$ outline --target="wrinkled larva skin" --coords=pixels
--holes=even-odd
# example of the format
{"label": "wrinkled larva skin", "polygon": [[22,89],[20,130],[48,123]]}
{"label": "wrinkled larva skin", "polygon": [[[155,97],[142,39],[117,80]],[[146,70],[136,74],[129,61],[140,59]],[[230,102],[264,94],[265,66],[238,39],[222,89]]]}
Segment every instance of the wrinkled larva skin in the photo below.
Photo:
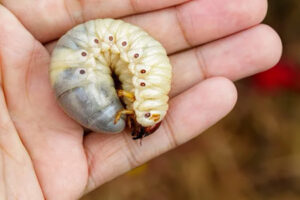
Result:
{"label": "wrinkled larva skin", "polygon": [[[136,99],[132,102],[124,97],[123,101],[126,105],[126,110],[133,110],[136,122],[143,127],[152,127],[159,123],[164,117],[168,109],[168,94],[170,90],[171,80],[171,66],[165,50],[162,45],[151,37],[144,31],[137,27],[119,20],[107,19],[99,19],[86,22],[75,27],[68,32],[58,41],[57,45],[52,54],[50,70],[51,82],[59,103],[67,114],[85,127],[97,132],[101,132],[116,133],[122,131],[125,127],[125,119],[121,118],[115,125],[114,121],[117,112],[123,109],[122,105],[117,94],[112,77],[112,72],[114,72],[120,80],[122,89],[133,94]],[[156,119],[151,116],[160,116]]]}

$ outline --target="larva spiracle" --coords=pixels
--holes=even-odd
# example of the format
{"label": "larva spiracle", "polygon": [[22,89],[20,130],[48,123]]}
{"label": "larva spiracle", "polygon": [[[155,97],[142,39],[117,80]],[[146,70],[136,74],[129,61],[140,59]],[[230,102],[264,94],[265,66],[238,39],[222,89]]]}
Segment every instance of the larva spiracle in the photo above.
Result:
{"label": "larva spiracle", "polygon": [[[73,28],[60,38],[52,54],[50,68],[50,79],[59,103],[65,112],[72,118],[85,127],[93,131],[98,132],[117,133],[122,131],[126,127],[126,121],[128,125],[133,131],[134,139],[141,138],[150,134],[158,128],[161,121],[165,116],[168,109],[168,94],[170,90],[171,80],[171,66],[165,50],[161,44],[140,28],[120,20],[108,19],[97,19],[78,25]],[[117,76],[121,84],[121,88],[116,91],[112,73]],[[118,98],[122,96],[122,102]]]}

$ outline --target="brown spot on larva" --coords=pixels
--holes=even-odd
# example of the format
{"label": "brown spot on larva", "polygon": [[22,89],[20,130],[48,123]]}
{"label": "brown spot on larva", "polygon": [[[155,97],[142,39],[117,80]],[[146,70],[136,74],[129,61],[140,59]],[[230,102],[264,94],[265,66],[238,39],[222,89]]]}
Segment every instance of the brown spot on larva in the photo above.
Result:
{"label": "brown spot on larva", "polygon": [[144,118],[148,118],[152,115],[150,113],[146,113],[144,116],[146,117]]}
{"label": "brown spot on larva", "polygon": [[85,57],[86,55],[87,57],[87,53],[86,52],[82,52],[81,55]]}
{"label": "brown spot on larva", "polygon": [[109,36],[109,40],[112,41],[113,41],[113,36]]}
{"label": "brown spot on larva", "polygon": [[137,52],[135,55],[134,53],[134,58],[138,58],[139,56],[139,54]]}
{"label": "brown spot on larva", "polygon": [[93,41],[97,44],[100,42],[98,41],[100,40],[96,39]]}
{"label": "brown spot on larva", "polygon": [[146,85],[146,83],[145,82],[141,82],[140,85],[140,86],[145,87]]}
{"label": "brown spot on larva", "polygon": [[146,71],[147,70],[143,69],[140,71],[142,74],[146,73]]}
{"label": "brown spot on larva", "polygon": [[81,69],[80,72],[80,74],[85,74],[87,72],[83,69]]}
{"label": "brown spot on larva", "polygon": [[126,40],[125,42],[124,40],[122,43],[122,46],[126,46],[127,44]]}

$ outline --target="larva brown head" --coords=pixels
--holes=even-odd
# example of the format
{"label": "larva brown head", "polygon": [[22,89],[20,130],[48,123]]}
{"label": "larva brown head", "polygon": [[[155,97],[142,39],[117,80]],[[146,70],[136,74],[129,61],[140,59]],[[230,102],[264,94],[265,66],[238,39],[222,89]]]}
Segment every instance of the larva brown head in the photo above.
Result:
{"label": "larva brown head", "polygon": [[152,126],[148,127],[144,127],[136,123],[134,125],[132,128],[133,129],[132,132],[133,140],[141,139],[152,134],[153,133],[160,127],[161,123],[161,122],[158,123]]}

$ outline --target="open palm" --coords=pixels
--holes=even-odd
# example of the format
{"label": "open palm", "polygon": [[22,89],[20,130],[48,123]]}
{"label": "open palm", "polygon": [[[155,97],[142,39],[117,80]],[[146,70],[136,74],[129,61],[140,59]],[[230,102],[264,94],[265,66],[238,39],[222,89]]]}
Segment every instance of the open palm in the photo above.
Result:
{"label": "open palm", "polygon": [[[245,77],[267,69],[277,62],[281,54],[281,42],[276,33],[266,25],[259,25],[265,15],[267,8],[267,0],[163,0],[84,0],[80,1],[62,0],[41,1],[35,0],[20,1],[16,0],[1,0],[0,11],[0,125],[0,171],[0,199],[76,199],[107,181],[147,161],[152,158],[193,138],[225,116],[232,108],[236,101],[236,90],[231,81]],[[50,59],[50,52],[53,47],[53,42],[74,25],[91,19],[108,17],[124,19],[143,28],[166,47],[172,63],[174,72],[169,112],[160,129],[154,134],[144,139],[141,147],[138,141],[133,141],[128,133],[109,135],[94,133],[84,136],[82,128],[63,113],[57,104],[50,85],[48,75],[48,67]]]}

